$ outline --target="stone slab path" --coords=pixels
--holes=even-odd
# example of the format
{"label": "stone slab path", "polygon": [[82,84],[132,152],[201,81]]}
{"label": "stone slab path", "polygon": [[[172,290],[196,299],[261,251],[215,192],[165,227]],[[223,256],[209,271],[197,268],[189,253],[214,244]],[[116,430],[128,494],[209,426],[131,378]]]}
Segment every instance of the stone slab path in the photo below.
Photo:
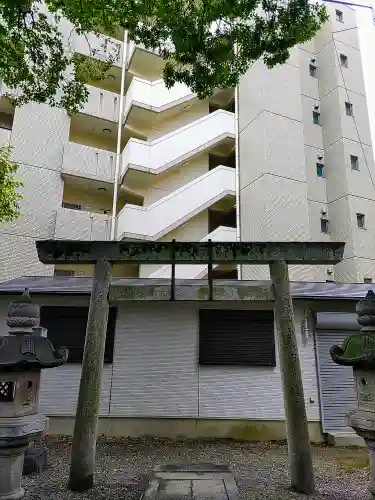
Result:
{"label": "stone slab path", "polygon": [[238,500],[239,498],[237,486],[233,474],[226,465],[204,464],[166,464],[155,468],[148,487],[140,500]]}

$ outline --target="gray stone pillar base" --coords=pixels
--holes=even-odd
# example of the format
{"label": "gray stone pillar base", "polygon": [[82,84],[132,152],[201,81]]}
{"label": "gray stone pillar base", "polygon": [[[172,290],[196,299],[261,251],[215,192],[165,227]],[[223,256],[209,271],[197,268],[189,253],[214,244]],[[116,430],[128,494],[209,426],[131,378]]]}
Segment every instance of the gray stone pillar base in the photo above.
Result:
{"label": "gray stone pillar base", "polygon": [[370,465],[370,482],[368,486],[369,491],[371,492],[374,497],[375,495],[375,440],[370,440],[365,438],[365,442],[367,446],[369,455]]}
{"label": "gray stone pillar base", "polygon": [[16,500],[22,498],[24,495],[24,491],[21,486],[22,470],[23,468],[24,454],[27,448],[27,444],[19,447],[0,448],[0,500]]}
{"label": "gray stone pillar base", "polygon": [[348,413],[346,420],[347,424],[353,428],[357,435],[363,438],[368,449],[370,465],[370,482],[368,486],[368,489],[375,498],[375,431],[373,427],[373,413],[366,410],[359,409]]}

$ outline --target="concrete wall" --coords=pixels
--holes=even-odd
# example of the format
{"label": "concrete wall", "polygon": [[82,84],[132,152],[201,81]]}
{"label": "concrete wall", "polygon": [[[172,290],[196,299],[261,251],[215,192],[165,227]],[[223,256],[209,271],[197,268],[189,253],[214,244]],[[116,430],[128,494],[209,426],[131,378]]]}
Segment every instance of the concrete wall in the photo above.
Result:
{"label": "concrete wall", "polygon": [[12,148],[12,159],[19,164],[18,176],[24,186],[21,190],[23,197],[20,206],[22,216],[12,224],[0,224],[1,243],[0,248],[0,279],[5,280],[24,275],[41,275],[53,273],[53,266],[45,266],[38,261],[35,246],[34,239],[42,239],[53,238],[55,229],[56,211],[61,205],[63,186],[61,175],[63,148],[68,139],[70,120],[65,111],[51,108],[45,105],[29,104],[15,110],[11,140]]}

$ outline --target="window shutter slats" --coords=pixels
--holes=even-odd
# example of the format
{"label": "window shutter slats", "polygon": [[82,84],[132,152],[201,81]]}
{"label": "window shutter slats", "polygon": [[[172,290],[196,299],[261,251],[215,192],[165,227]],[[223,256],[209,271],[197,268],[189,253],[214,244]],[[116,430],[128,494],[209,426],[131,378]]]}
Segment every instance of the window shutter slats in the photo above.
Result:
{"label": "window shutter slats", "polygon": [[249,366],[276,366],[273,311],[225,310],[209,309],[211,310],[200,310],[199,315],[199,363],[203,365],[226,365]]}

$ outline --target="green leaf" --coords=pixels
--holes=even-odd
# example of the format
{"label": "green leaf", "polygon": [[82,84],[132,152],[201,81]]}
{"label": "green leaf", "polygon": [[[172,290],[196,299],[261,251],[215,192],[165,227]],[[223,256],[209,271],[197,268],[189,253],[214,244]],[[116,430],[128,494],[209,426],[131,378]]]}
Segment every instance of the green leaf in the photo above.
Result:
{"label": "green leaf", "polygon": [[163,77],[168,89],[178,82],[184,83],[201,98],[210,97],[216,88],[234,87],[239,79],[256,60],[262,58],[269,67],[284,63],[289,58],[289,51],[293,46],[306,42],[312,38],[328,17],[324,6],[304,0],[62,0],[45,0],[49,11],[48,16],[43,10],[41,2],[30,3],[23,0],[0,0],[0,79],[10,88],[17,88],[21,93],[7,96],[13,103],[18,105],[34,101],[65,108],[68,113],[76,113],[87,100],[88,94],[84,84],[102,79],[113,61],[103,62],[69,52],[62,31],[67,19],[71,24],[71,31],[84,35],[89,32],[113,34],[126,28],[134,41],[158,52],[165,61]]}
{"label": "green leaf", "polygon": [[20,212],[19,202],[22,198],[22,196],[18,190],[24,185],[16,179],[16,175],[18,166],[10,160],[11,148],[10,143],[9,145],[0,148],[0,222],[11,222],[20,217],[21,213]]}

